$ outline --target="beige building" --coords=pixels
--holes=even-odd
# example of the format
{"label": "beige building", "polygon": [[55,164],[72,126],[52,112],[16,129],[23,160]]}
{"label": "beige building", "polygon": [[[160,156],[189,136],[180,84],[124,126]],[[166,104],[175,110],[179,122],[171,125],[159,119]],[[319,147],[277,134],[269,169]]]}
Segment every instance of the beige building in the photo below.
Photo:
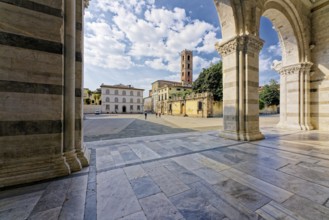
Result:
{"label": "beige building", "polygon": [[168,110],[167,114],[178,116],[199,117],[205,118],[210,117],[219,117],[223,115],[223,107],[221,101],[214,101],[212,93],[192,93],[184,96],[174,96],[167,102]]}
{"label": "beige building", "polygon": [[[0,88],[2,103],[0,114],[0,159],[1,163],[0,176],[0,187],[20,184],[68,175],[79,170],[88,165],[88,151],[84,148],[82,136],[83,122],[82,118],[83,86],[83,47],[84,9],[88,1],[79,0],[69,1],[33,0],[29,1],[0,1],[0,31],[1,35],[0,58],[1,84]],[[224,89],[223,112],[224,130],[219,134],[227,138],[241,140],[254,140],[264,138],[259,129],[258,89],[259,79],[259,53],[264,43],[259,36],[260,18],[264,16],[270,19],[279,34],[283,56],[282,65],[278,70],[281,75],[280,84],[281,93],[280,116],[280,127],[297,130],[317,129],[329,132],[329,98],[328,94],[329,82],[329,0],[253,0],[248,1],[214,0],[221,25],[222,41],[215,46],[222,56],[223,64],[223,79]],[[25,108],[18,108],[18,103]]]}
{"label": "beige building", "polygon": [[143,89],[134,88],[130,85],[121,85],[123,84],[115,85],[106,85],[102,84],[101,87],[102,100],[102,104],[101,113],[143,113]]}

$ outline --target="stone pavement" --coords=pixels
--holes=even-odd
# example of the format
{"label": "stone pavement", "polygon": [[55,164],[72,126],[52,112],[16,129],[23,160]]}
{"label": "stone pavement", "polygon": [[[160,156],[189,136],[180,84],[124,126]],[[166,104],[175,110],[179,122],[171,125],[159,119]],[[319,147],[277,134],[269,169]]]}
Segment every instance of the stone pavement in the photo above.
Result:
{"label": "stone pavement", "polygon": [[[183,117],[163,115],[161,118],[157,117],[153,114],[148,114],[147,120],[144,119],[144,115],[139,114],[135,115],[118,115],[111,115],[87,115],[84,121],[84,141],[88,142],[93,141],[114,139],[118,138],[137,137],[155,135],[171,134],[196,131],[206,131],[215,130],[217,131],[222,128],[223,118],[199,118]],[[260,116],[260,126],[273,127],[279,122],[279,115]]]}
{"label": "stone pavement", "polygon": [[0,219],[113,219],[132,220],[155,219],[229,219],[233,220],[254,219],[329,219],[329,134],[315,131],[303,132],[282,131],[267,127],[263,131],[267,139],[255,142],[240,142],[219,138],[216,131],[196,132],[107,140],[87,143],[91,153],[91,163],[90,167],[68,177],[22,187],[7,189],[0,192]]}

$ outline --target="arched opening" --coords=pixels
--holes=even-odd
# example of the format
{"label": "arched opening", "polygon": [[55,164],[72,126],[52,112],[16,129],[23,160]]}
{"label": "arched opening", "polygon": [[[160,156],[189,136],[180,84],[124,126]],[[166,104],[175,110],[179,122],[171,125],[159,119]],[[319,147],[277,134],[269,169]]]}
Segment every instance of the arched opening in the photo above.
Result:
{"label": "arched opening", "polygon": [[122,112],[125,113],[127,112],[126,106],[122,106]]}

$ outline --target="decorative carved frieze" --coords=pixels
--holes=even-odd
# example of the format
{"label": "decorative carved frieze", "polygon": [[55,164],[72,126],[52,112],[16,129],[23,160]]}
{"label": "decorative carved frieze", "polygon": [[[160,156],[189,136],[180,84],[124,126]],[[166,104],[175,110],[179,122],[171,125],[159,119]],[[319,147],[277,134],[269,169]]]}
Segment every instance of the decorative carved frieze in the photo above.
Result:
{"label": "decorative carved frieze", "polygon": [[246,35],[244,36],[239,36],[228,41],[223,43],[216,43],[215,45],[216,49],[222,56],[226,56],[235,52],[237,52],[242,51],[246,53],[251,52],[255,53],[256,52],[258,53],[262,48],[264,42],[260,39],[251,35]]}
{"label": "decorative carved frieze", "polygon": [[300,63],[283,67],[279,70],[278,71],[281,75],[285,76],[286,75],[297,74],[301,72],[306,73],[304,74],[310,73],[311,68],[313,64],[314,63],[306,62],[304,63]]}
{"label": "decorative carved frieze", "polygon": [[233,53],[237,51],[238,47],[238,38],[234,38],[224,43],[219,43],[218,41],[215,45],[216,50],[220,53],[223,57]]}
{"label": "decorative carved frieze", "polygon": [[84,7],[87,8],[88,8],[89,4],[89,1],[91,0],[83,0],[84,2]]}

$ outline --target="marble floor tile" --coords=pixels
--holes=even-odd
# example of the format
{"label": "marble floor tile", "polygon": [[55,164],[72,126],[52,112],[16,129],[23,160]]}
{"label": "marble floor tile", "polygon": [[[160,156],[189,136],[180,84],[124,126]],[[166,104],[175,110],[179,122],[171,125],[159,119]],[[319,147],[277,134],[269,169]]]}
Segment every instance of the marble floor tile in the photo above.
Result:
{"label": "marble floor tile", "polygon": [[192,220],[198,220],[202,219],[207,220],[216,219],[220,220],[226,217],[225,216],[225,215],[213,206],[210,203],[201,193],[203,192],[195,189],[191,189],[180,194],[170,197],[170,200],[180,212],[184,217],[185,219]]}
{"label": "marble floor tile", "polygon": [[139,199],[152,195],[156,194],[161,192],[160,188],[156,185],[152,179],[153,178],[147,177],[149,176],[145,176],[136,179],[130,180],[130,183],[135,194],[138,199]]}
{"label": "marble floor tile", "polygon": [[264,181],[293,193],[297,194],[304,197],[308,198],[313,201],[322,204],[329,198],[329,188],[298,178],[276,170],[270,169],[260,165],[248,162],[247,163],[243,163],[233,167],[245,173]]}
{"label": "marble floor tile", "polygon": [[183,217],[177,209],[168,199],[163,193],[158,193],[160,194],[153,195],[139,200],[140,203],[148,220],[158,220],[162,219],[171,220],[178,220],[183,219]]}
{"label": "marble floor tile", "polygon": [[204,180],[210,184],[216,184],[220,182],[224,181],[228,179],[227,177],[221,174],[210,168],[206,167],[202,167],[202,168],[194,170],[193,169],[193,173],[200,177],[200,178]]}
{"label": "marble floor tile", "polygon": [[186,168],[181,166],[174,161],[173,160],[169,160],[172,162],[167,165],[164,166],[173,174],[180,179],[183,183],[188,184],[196,182],[201,180],[201,178],[196,175],[191,171],[187,170]]}
{"label": "marble floor tile", "polygon": [[134,213],[130,215],[126,216],[122,218],[119,219],[122,220],[147,220],[145,215],[144,212],[140,211],[141,212]]}
{"label": "marble floor tile", "polygon": [[271,201],[271,199],[252,189],[233,180],[229,179],[222,181],[215,185],[213,185],[214,190],[221,195],[220,191],[223,192],[229,196],[233,198],[247,208],[252,211],[256,211],[258,209]]}
{"label": "marble floor tile", "polygon": [[319,219],[328,219],[329,215],[329,208],[326,207],[322,205],[312,202],[312,201],[302,197],[295,195],[293,196],[283,203],[283,206],[292,211],[306,219],[312,220]]}
{"label": "marble floor tile", "polygon": [[268,197],[280,203],[283,202],[293,195],[293,193],[289,192],[288,191],[268,183],[252,176],[244,173],[235,169],[231,168],[232,169],[225,170],[221,172],[221,173],[227,177],[232,179],[244,185],[249,187],[254,190],[259,192]]}
{"label": "marble floor tile", "polygon": [[272,201],[256,211],[259,215],[266,219],[273,220],[281,219],[298,220],[304,220],[306,219],[284,207],[280,204],[276,203],[277,202]]}
{"label": "marble floor tile", "polygon": [[134,153],[143,161],[154,159],[162,157],[155,152],[148,148],[146,145],[142,144],[131,144],[129,146]]}
{"label": "marble floor tile", "polygon": [[316,183],[323,186],[329,187],[329,172],[323,172],[319,171],[309,168],[296,165],[289,165],[279,169],[279,170],[283,172],[300,178],[311,182]]}
{"label": "marble floor tile", "polygon": [[147,176],[147,174],[143,168],[139,165],[134,165],[136,166],[131,166],[123,168],[129,180],[136,179],[142,177]]}
{"label": "marble floor tile", "polygon": [[164,167],[160,167],[156,168],[150,173],[149,174],[156,183],[165,194],[167,196],[171,196],[185,191],[189,189],[189,187],[185,184],[177,177]]}
{"label": "marble floor tile", "polygon": [[136,197],[126,176],[122,169],[117,169],[110,171],[101,173],[97,175],[97,219],[103,219],[107,220],[116,219],[132,214],[141,210],[141,208]]}
{"label": "marble floor tile", "polygon": [[43,211],[37,212],[31,215],[28,219],[29,220],[58,220],[59,218],[60,213],[61,209],[61,206],[58,207],[49,209]]}

